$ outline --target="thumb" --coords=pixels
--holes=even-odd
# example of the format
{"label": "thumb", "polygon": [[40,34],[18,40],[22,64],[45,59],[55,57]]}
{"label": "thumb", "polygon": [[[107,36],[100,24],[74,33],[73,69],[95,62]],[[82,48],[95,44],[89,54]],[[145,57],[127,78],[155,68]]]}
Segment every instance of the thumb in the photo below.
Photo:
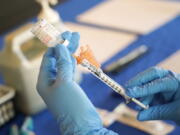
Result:
{"label": "thumb", "polygon": [[139,113],[137,117],[137,119],[141,121],[152,120],[176,120],[175,117],[175,116],[179,116],[179,114],[175,114],[178,112],[177,109],[179,102],[176,101],[176,102],[171,103],[163,105],[154,106],[149,108],[150,109],[144,110],[140,112]]}

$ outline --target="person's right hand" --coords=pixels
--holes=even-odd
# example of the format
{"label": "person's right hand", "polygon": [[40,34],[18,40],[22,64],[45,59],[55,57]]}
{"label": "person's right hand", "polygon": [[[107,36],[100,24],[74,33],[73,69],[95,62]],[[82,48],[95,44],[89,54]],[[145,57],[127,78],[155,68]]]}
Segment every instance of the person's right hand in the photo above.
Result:
{"label": "person's right hand", "polygon": [[142,121],[149,120],[170,120],[174,121],[179,124],[180,124],[180,75],[174,73],[168,70],[160,69],[162,68],[153,67],[139,74],[134,78],[128,82],[127,87],[127,94],[132,97],[136,98],[140,98],[141,101],[145,104],[150,106],[149,109],[145,110],[141,110],[138,115],[138,120]]}

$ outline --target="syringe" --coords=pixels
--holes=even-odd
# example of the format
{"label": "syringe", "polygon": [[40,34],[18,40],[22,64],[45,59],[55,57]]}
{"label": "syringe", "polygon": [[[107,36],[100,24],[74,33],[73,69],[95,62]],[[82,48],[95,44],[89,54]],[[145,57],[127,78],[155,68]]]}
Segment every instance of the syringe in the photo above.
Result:
{"label": "syringe", "polygon": [[[127,103],[131,102],[131,101],[142,107],[144,109],[148,109],[148,106],[145,105],[138,100],[134,98],[132,98],[126,95],[125,90],[123,87],[113,80],[103,72],[96,62],[94,62],[94,61],[91,55],[92,55],[90,51],[85,51],[84,56],[81,56],[77,57],[77,60],[82,66],[86,68],[96,77],[113,89],[114,91],[118,93],[123,97],[124,97]],[[62,44],[67,45],[68,43],[69,42],[65,40],[65,41],[59,37],[60,33],[50,24],[44,20],[41,20],[37,23],[36,23],[32,29],[32,33],[37,37],[44,43],[49,47],[54,46],[57,44]],[[79,58],[81,59],[78,60],[78,57]],[[84,50],[83,48],[82,50]]]}
{"label": "syringe", "polygon": [[125,98],[126,102],[127,103],[131,102],[131,101],[142,107],[144,109],[148,109],[148,106],[145,105],[138,100],[134,98],[130,97],[126,95],[125,90],[123,87],[113,80],[103,72],[100,68],[96,68],[96,66],[95,66],[90,63],[85,59],[84,59],[81,64],[82,66],[87,68],[92,74],[106,84],[116,92],[120,94],[121,96]]}

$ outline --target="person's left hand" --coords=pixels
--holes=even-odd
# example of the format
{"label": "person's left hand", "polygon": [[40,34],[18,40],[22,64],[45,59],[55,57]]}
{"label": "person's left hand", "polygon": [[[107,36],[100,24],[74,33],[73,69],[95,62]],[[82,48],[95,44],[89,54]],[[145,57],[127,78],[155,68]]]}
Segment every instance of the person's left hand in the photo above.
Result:
{"label": "person's left hand", "polygon": [[150,106],[149,109],[145,110],[141,110],[138,115],[138,120],[142,121],[149,120],[171,120],[177,123],[178,124],[180,124],[180,75],[172,72],[168,70],[162,69],[157,67],[153,67],[139,74],[128,82],[127,86],[126,86],[128,95],[135,98],[139,98],[143,103]]}

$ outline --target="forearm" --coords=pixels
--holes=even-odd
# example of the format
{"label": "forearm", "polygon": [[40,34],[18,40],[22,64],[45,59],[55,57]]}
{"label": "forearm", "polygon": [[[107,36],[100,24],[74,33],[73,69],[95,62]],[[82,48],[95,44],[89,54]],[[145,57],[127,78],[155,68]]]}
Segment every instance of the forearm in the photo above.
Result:
{"label": "forearm", "polygon": [[63,117],[60,118],[62,119],[58,119],[58,123],[60,126],[60,130],[63,135],[95,135],[118,135],[118,134],[114,132],[103,127],[101,120],[100,120],[98,115],[97,117],[97,114],[95,111],[90,113],[92,114],[90,115],[89,116],[87,112],[88,117],[86,117],[83,119],[82,120],[79,116],[77,119],[74,117],[72,118],[71,116],[67,115]]}
{"label": "forearm", "polygon": [[88,133],[87,135],[120,135],[112,131],[105,128],[101,128],[100,130],[95,130]]}
{"label": "forearm", "polygon": [[[102,127],[100,128],[90,127],[86,125],[83,126],[85,127],[79,128],[78,126],[78,129],[75,125],[75,127],[72,127],[72,125],[68,125],[70,126],[66,127],[66,129],[64,129],[64,125],[62,130],[62,126],[59,127],[61,127],[61,131],[63,130],[63,135],[70,135],[68,134],[75,135],[120,135],[112,131]],[[73,130],[71,129],[69,128],[73,128]]]}

